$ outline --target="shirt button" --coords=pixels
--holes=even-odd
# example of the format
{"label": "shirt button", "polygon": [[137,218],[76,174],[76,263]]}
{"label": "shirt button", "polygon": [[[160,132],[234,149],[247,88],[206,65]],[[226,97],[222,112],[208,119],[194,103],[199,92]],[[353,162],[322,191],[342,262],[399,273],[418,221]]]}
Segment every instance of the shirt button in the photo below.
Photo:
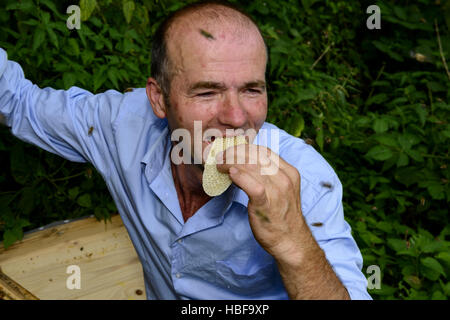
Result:
{"label": "shirt button", "polygon": [[175,277],[176,275],[176,278],[180,278],[181,276],[181,274],[180,273],[176,273]]}
{"label": "shirt button", "polygon": [[177,242],[180,244],[183,242],[182,238],[181,240],[180,238]]}

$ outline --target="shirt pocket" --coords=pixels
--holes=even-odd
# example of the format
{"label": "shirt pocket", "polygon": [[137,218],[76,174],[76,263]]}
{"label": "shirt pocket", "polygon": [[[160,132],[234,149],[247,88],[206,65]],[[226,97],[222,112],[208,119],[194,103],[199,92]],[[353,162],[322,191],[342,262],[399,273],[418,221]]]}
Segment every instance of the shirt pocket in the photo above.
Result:
{"label": "shirt pocket", "polygon": [[229,291],[232,293],[245,298],[258,298],[258,296],[262,296],[273,289],[275,285],[276,273],[275,262],[270,262],[260,265],[253,266],[250,269],[240,268],[231,261],[227,260],[228,261],[216,261],[216,278],[217,284],[225,290]]}

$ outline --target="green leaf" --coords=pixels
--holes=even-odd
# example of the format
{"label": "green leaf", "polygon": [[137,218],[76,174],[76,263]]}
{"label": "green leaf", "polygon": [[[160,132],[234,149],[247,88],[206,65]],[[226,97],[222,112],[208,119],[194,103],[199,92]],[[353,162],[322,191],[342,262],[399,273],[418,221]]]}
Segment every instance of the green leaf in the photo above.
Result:
{"label": "green leaf", "polygon": [[406,167],[400,168],[395,172],[394,176],[396,180],[405,185],[408,187],[415,183],[418,183],[422,178],[418,171],[418,169],[414,167],[408,166],[410,167]]}
{"label": "green leaf", "polygon": [[401,19],[404,20],[408,20],[408,16],[404,9],[404,8],[398,6],[394,6],[393,10],[396,15]]}
{"label": "green leaf", "polygon": [[31,225],[31,224],[28,220],[24,219],[23,219],[19,218],[21,219],[16,220],[15,225],[20,228],[26,227]]}
{"label": "green leaf", "polygon": [[428,113],[425,107],[424,107],[420,104],[416,104],[418,105],[415,105],[414,109],[418,115],[421,126],[422,127],[425,125],[426,119]]}
{"label": "green leaf", "polygon": [[431,298],[433,300],[447,300],[447,298],[441,291],[437,290],[438,291],[434,291]]}
{"label": "green leaf", "polygon": [[317,94],[318,93],[314,90],[310,89],[302,89],[304,90],[300,90],[297,94],[295,102],[297,103],[303,101],[307,100],[311,100],[315,98]]}
{"label": "green leaf", "polygon": [[379,221],[376,226],[379,229],[387,233],[390,233],[392,230],[392,224],[389,222],[383,221]]}
{"label": "green leaf", "polygon": [[386,240],[389,246],[390,247],[395,251],[397,252],[402,251],[407,249],[406,242],[405,240],[391,238]]}
{"label": "green leaf", "polygon": [[439,274],[441,274],[445,276],[445,273],[443,268],[439,262],[435,259],[431,257],[427,257],[420,260],[421,264],[427,268],[428,268],[434,271]]}
{"label": "green leaf", "polygon": [[387,54],[393,59],[401,62],[404,60],[402,56],[392,50],[390,46],[383,43],[380,41],[376,40],[372,42],[375,47],[381,51]]}
{"label": "green leaf", "polygon": [[11,230],[6,230],[3,235],[3,244],[5,249],[6,249],[12,245],[12,244],[18,240],[18,239],[15,233]]}
{"label": "green leaf", "polygon": [[22,225],[26,226],[30,224],[28,223],[23,223],[28,221],[21,219],[18,224],[15,225],[12,229],[8,229],[4,232],[3,237],[3,243],[5,248],[7,248],[17,241],[22,239],[23,238],[23,234]]}
{"label": "green leaf", "polygon": [[411,149],[411,147],[420,142],[420,138],[419,138],[415,135],[406,133],[398,136],[398,141],[401,147],[406,150]]}
{"label": "green leaf", "polygon": [[60,18],[63,18],[63,16],[56,7],[54,3],[50,0],[42,0],[38,1],[42,4],[43,4],[49,8],[53,13],[54,14]]}
{"label": "green leaf", "polygon": [[35,51],[41,46],[45,39],[45,31],[40,27],[39,27],[35,30],[33,38],[32,51]]}
{"label": "green leaf", "polygon": [[305,125],[304,119],[302,115],[297,114],[289,119],[290,123],[289,126],[289,131],[292,135],[296,137],[300,137]]}
{"label": "green leaf", "polygon": [[421,251],[425,253],[432,253],[441,251],[446,249],[447,248],[446,244],[442,241],[430,241],[422,246]]}
{"label": "green leaf", "polygon": [[279,38],[278,34],[273,30],[273,27],[270,27],[265,30],[269,35],[271,37],[278,40]]}
{"label": "green leaf", "polygon": [[125,37],[123,41],[123,48],[124,52],[128,52],[132,50],[134,48],[133,41],[131,38],[127,37]]}
{"label": "green leaf", "polygon": [[415,289],[419,289],[422,287],[422,283],[419,277],[418,277],[414,275],[406,275],[408,276],[404,276],[403,280],[404,279],[411,287]]}
{"label": "green leaf", "polygon": [[108,77],[111,82],[112,82],[114,87],[117,89],[119,89],[119,87],[117,75],[117,70],[113,68],[109,68],[107,72]]}
{"label": "green leaf", "polygon": [[445,285],[443,284],[440,285],[442,286],[444,291],[447,296],[450,296],[450,282],[446,283]]}
{"label": "green leaf", "polygon": [[432,198],[437,200],[444,199],[445,197],[444,192],[444,188],[441,184],[432,182],[427,187],[427,189]]}
{"label": "green leaf", "polygon": [[436,255],[435,257],[440,260],[444,262],[444,264],[448,264],[446,265],[450,267],[450,252],[444,251],[446,252],[441,252]]}
{"label": "green leaf", "polygon": [[323,151],[324,140],[323,127],[319,127],[317,132],[315,140],[318,145],[320,149],[320,151]]}
{"label": "green leaf", "polygon": [[48,26],[47,25],[50,21],[50,13],[49,13],[45,11],[41,11],[41,19],[43,23],[44,26]]}
{"label": "green leaf", "polygon": [[388,130],[388,121],[382,118],[378,118],[376,119],[375,120],[373,126],[374,131],[378,133],[382,133]]}
{"label": "green leaf", "polygon": [[47,32],[51,43],[58,49],[59,47],[58,37],[57,36],[53,30],[49,27],[47,27]]}
{"label": "green leaf", "polygon": [[78,56],[80,55],[80,51],[78,43],[75,38],[70,38],[68,41],[69,47],[67,48],[72,55]]}
{"label": "green leaf", "polygon": [[29,20],[21,22],[23,24],[29,25],[32,26],[37,26],[39,25],[39,21],[35,19],[29,19]]}
{"label": "green leaf", "polygon": [[79,193],[79,187],[77,186],[68,190],[68,194],[70,199],[75,200]]}
{"label": "green leaf", "polygon": [[374,295],[389,296],[394,294],[397,290],[397,288],[395,288],[384,283],[382,283],[380,289],[374,289],[368,290],[369,294]]}
{"label": "green leaf", "polygon": [[135,5],[134,1],[125,1],[123,4],[123,12],[126,20],[128,24],[130,23],[135,9]]}
{"label": "green leaf", "polygon": [[84,194],[77,199],[77,203],[81,206],[87,208],[91,208],[92,204],[91,200],[91,196],[88,194]]}
{"label": "green leaf", "polygon": [[394,136],[389,134],[385,134],[381,135],[374,135],[374,139],[380,143],[387,146],[394,147],[398,147],[398,143]]}
{"label": "green leaf", "polygon": [[415,150],[407,149],[405,151],[408,155],[409,156],[416,161],[421,162],[425,161],[424,160],[422,156],[419,151]]}
{"label": "green leaf", "polygon": [[384,161],[391,158],[393,155],[392,151],[390,149],[383,146],[376,146],[372,148],[367,152],[366,156],[372,159],[380,161]]}
{"label": "green leaf", "polygon": [[[94,60],[95,56],[94,52],[90,50],[83,50],[81,54],[82,61],[84,65],[88,65]],[[102,69],[106,68],[106,66],[102,66],[98,69]]]}
{"label": "green leaf", "polygon": [[429,81],[428,83],[427,81],[427,86],[434,92],[446,92],[448,90],[445,86],[438,82],[433,81]]}
{"label": "green leaf", "polygon": [[81,21],[87,21],[97,6],[97,1],[95,0],[80,0],[81,17]]}
{"label": "green leaf", "polygon": [[93,91],[95,92],[103,85],[106,80],[106,78],[104,74],[104,72],[106,69],[106,67],[105,66],[101,66],[94,75],[93,78]]}
{"label": "green leaf", "polygon": [[407,155],[403,153],[400,153],[397,160],[397,167],[400,167],[405,166],[409,164],[409,159]]}
{"label": "green leaf", "polygon": [[354,122],[355,126],[360,127],[364,127],[368,126],[371,121],[371,119],[369,117],[365,116],[361,116]]}
{"label": "green leaf", "polygon": [[26,187],[22,189],[22,194],[20,199],[18,203],[18,207],[23,215],[28,216],[32,211],[34,207],[34,195],[36,191],[31,187]]}
{"label": "green leaf", "polygon": [[77,81],[77,77],[75,73],[71,72],[67,72],[63,74],[63,81],[65,89],[68,89],[74,85]]}
{"label": "green leaf", "polygon": [[377,104],[379,105],[383,103],[388,100],[388,96],[384,93],[380,93],[380,94],[375,95],[370,98],[366,101],[366,105],[369,106],[373,104]]}
{"label": "green leaf", "polygon": [[16,144],[11,148],[10,159],[10,167],[11,173],[15,181],[20,184],[25,185],[30,175],[29,171],[27,169],[27,164],[25,160],[25,155],[24,150],[22,144]]}
{"label": "green leaf", "polygon": [[23,1],[20,1],[12,2],[6,6],[6,10],[12,10],[29,11],[35,9],[35,6],[31,0],[27,0]]}

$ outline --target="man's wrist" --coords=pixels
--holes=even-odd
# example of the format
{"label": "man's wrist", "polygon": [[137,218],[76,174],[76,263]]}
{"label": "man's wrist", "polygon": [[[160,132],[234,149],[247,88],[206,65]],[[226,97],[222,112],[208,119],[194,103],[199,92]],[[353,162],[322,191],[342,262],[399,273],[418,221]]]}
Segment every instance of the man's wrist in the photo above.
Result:
{"label": "man's wrist", "polygon": [[273,250],[273,256],[277,263],[290,268],[301,268],[303,263],[310,263],[312,257],[323,252],[318,245],[302,216],[301,222],[297,228],[297,232],[293,233],[294,237],[291,237],[280,243]]}

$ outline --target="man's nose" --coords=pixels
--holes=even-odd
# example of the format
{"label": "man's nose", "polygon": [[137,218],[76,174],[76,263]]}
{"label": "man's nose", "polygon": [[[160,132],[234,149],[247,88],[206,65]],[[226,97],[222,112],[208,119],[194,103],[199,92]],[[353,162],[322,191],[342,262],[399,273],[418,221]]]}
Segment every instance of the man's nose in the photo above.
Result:
{"label": "man's nose", "polygon": [[233,127],[234,128],[239,128],[244,127],[247,121],[247,112],[244,106],[236,93],[227,93],[224,101],[219,112],[219,120],[221,124]]}

